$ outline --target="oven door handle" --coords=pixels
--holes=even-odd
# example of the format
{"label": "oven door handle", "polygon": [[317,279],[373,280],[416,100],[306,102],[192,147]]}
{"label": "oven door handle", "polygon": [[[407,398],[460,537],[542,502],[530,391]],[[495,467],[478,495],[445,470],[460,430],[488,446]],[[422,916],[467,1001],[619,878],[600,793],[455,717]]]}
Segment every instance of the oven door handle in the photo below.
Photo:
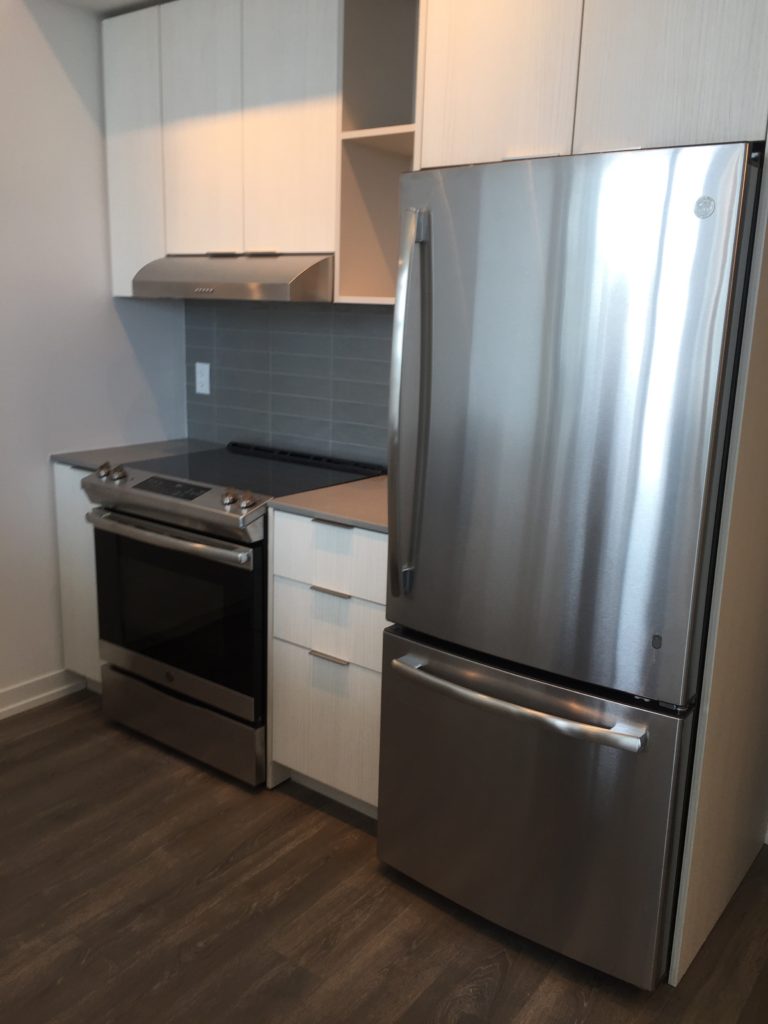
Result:
{"label": "oven door handle", "polygon": [[253,571],[253,556],[250,548],[208,538],[191,540],[188,535],[180,531],[155,524],[141,522],[101,509],[97,509],[87,512],[85,519],[97,529],[156,547],[204,559],[248,571]]}

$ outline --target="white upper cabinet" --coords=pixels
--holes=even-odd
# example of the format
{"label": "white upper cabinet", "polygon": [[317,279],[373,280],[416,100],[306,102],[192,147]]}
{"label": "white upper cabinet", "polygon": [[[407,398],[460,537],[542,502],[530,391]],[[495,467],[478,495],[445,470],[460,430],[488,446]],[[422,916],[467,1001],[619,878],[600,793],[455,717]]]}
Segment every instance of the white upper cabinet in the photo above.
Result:
{"label": "white upper cabinet", "polygon": [[131,296],[133,275],[147,262],[165,255],[164,199],[163,194],[163,153],[161,119],[159,39],[159,8],[150,8],[103,21],[103,55],[110,235],[113,295]]}
{"label": "white upper cabinet", "polygon": [[420,164],[424,167],[493,161],[517,157],[565,154],[571,150],[578,64],[582,0],[484,0],[478,4],[460,0],[427,0],[423,52],[423,91]]}
{"label": "white upper cabinet", "polygon": [[338,191],[341,70],[340,66],[341,0],[243,0],[243,67],[245,246],[247,251],[335,251]]}
{"label": "white upper cabinet", "polygon": [[163,145],[164,151],[166,242],[168,253],[193,253],[243,250],[243,173],[241,0],[178,0],[160,6]]}
{"label": "white upper cabinet", "polygon": [[764,139],[768,117],[768,64],[765,51],[768,38],[768,1],[756,0],[585,0],[574,151],[578,152]]}

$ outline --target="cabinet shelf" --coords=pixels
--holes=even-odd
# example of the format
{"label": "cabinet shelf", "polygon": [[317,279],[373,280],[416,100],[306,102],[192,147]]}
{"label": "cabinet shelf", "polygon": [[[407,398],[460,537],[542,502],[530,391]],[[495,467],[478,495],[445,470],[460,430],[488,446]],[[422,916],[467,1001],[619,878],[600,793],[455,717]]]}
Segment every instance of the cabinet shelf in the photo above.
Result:
{"label": "cabinet shelf", "polygon": [[341,137],[343,142],[354,141],[366,144],[371,147],[406,156],[412,159],[415,130],[415,123],[344,131]]}
{"label": "cabinet shelf", "polygon": [[337,302],[343,304],[389,305],[394,305],[396,298],[392,295],[381,296],[363,295],[342,295],[338,295]]}

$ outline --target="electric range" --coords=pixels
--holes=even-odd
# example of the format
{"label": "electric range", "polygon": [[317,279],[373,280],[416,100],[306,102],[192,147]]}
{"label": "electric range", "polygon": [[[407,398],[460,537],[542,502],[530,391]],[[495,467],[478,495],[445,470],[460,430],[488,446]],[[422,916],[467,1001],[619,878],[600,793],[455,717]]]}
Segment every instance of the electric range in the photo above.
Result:
{"label": "electric range", "polygon": [[83,480],[83,489],[97,506],[86,515],[94,527],[100,643],[104,711],[111,719],[253,785],[265,780],[267,539],[266,512],[269,499],[383,474],[383,467],[235,443],[216,449],[139,461],[130,466],[103,466]]}

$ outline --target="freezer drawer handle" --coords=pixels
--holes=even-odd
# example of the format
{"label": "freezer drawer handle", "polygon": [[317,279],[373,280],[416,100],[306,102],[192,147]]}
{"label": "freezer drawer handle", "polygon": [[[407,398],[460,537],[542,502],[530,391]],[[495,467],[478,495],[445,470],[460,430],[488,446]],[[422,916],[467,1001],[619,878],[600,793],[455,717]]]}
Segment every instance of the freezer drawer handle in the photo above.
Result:
{"label": "freezer drawer handle", "polygon": [[425,670],[422,664],[413,656],[407,655],[392,661],[392,668],[406,677],[425,684],[474,706],[506,714],[515,718],[539,722],[543,726],[568,736],[602,745],[614,747],[630,753],[639,753],[645,748],[647,740],[647,730],[618,722],[608,728],[567,719],[501,700],[497,698],[471,690],[443,679]]}

